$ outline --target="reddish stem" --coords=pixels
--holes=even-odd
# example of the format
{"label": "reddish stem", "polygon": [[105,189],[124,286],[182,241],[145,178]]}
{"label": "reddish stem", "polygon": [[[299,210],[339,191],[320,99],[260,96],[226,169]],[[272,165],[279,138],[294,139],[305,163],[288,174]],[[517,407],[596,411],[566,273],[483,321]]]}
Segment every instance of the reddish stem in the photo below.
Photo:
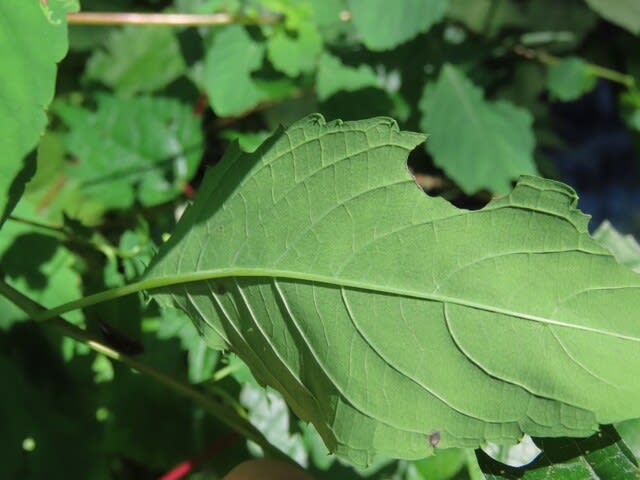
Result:
{"label": "reddish stem", "polygon": [[197,455],[190,459],[183,461],[157,480],[179,480],[183,478],[191,472],[195,468],[203,462],[212,458],[216,455],[239,439],[240,437],[237,433],[232,432],[225,436],[220,438],[219,438],[203,451]]}

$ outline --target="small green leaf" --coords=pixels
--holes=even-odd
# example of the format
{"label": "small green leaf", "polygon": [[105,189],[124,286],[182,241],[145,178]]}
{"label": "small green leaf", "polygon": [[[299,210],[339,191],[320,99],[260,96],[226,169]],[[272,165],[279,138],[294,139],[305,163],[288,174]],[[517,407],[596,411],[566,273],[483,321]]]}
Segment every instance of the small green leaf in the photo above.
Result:
{"label": "small green leaf", "polygon": [[578,98],[589,91],[595,86],[597,77],[589,70],[588,64],[581,59],[576,57],[568,57],[548,67],[547,85],[553,97],[561,101],[570,101]]}
{"label": "small green leaf", "polygon": [[112,32],[106,42],[104,50],[95,50],[87,62],[86,76],[91,79],[99,81],[121,93],[128,94],[143,92],[152,92],[165,86],[185,72],[186,68],[174,31],[165,27],[141,26],[131,26]]}
{"label": "small green leaf", "polygon": [[620,26],[637,35],[640,34],[640,3],[636,0],[586,0],[588,5],[601,16],[607,20],[619,26]]}
{"label": "small green leaf", "polygon": [[136,198],[144,205],[154,205],[168,201],[180,194],[184,186],[194,174],[202,154],[203,140],[198,118],[193,115],[190,107],[172,99],[157,97],[140,97],[129,99],[104,95],[99,95],[97,112],[66,104],[57,104],[56,111],[70,128],[66,141],[66,146],[77,162],[68,169],[68,174],[80,182],[83,192],[90,197],[100,200],[112,208],[127,208]]}
{"label": "small green leaf", "polygon": [[347,3],[353,17],[353,22],[362,38],[362,42],[371,50],[388,50],[411,39],[420,33],[427,31],[444,16],[448,5],[448,0],[409,0],[389,2],[388,0],[348,0]]}
{"label": "small green leaf", "polygon": [[423,195],[406,169],[406,156],[425,136],[401,131],[389,118],[327,123],[316,114],[276,133],[251,155],[232,147],[218,165],[207,173],[192,207],[185,212],[170,239],[162,247],[139,286],[164,301],[173,299],[204,332],[214,332],[217,347],[230,348],[249,365],[257,380],[278,390],[301,419],[312,422],[332,452],[357,464],[370,464],[376,456],[414,459],[428,456],[435,448],[474,447],[489,441],[499,444],[515,443],[525,433],[535,436],[588,436],[602,424],[640,416],[640,325],[636,320],[640,280],[587,234],[587,217],[576,209],[576,192],[559,182],[524,176],[511,194],[477,211],[460,210],[443,200]]}
{"label": "small green leaf", "polygon": [[357,68],[344,65],[339,59],[333,56],[328,53],[324,53],[321,57],[319,63],[316,84],[317,93],[320,100],[325,100],[340,91],[353,91],[369,87],[379,87],[379,82],[377,76],[371,67],[366,64],[361,65]]}
{"label": "small green leaf", "polygon": [[533,158],[534,140],[531,117],[528,112],[505,101],[489,102],[484,100],[482,90],[474,85],[460,70],[445,63],[436,82],[427,84],[419,105],[422,112],[421,128],[431,136],[426,145],[427,151],[433,155],[435,163],[467,193],[473,193],[482,189],[504,194],[510,190],[512,181],[524,174],[537,174]]}
{"label": "small green leaf", "polygon": [[24,160],[28,153],[35,147],[47,124],[45,110],[53,98],[56,76],[56,65],[66,54],[68,46],[67,39],[66,12],[78,9],[77,2],[65,0],[52,0],[47,3],[34,0],[5,0],[0,3],[0,76],[0,131],[0,149],[3,157],[0,163],[0,225],[4,222],[22,194],[25,184],[36,170],[33,160]]}
{"label": "small green leaf", "polygon": [[253,107],[265,98],[265,94],[259,88],[251,77],[251,73],[261,67],[264,55],[265,47],[251,38],[242,26],[236,25],[223,28],[214,35],[212,43],[207,52],[205,60],[204,83],[213,110],[220,116],[228,116],[241,113]]}

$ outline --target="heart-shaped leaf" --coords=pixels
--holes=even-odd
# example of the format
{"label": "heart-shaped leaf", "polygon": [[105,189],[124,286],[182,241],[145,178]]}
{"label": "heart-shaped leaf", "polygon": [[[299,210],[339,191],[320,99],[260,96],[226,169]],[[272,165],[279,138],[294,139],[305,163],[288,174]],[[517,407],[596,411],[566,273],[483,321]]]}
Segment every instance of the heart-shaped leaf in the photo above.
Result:
{"label": "heart-shaped leaf", "polygon": [[401,132],[393,120],[385,118],[331,124],[315,114],[276,134],[251,155],[232,147],[221,163],[207,174],[197,198],[151,266],[143,282],[161,302],[171,298],[189,314],[214,347],[234,350],[251,368],[258,381],[278,389],[299,417],[313,422],[330,450],[357,463],[368,464],[376,453],[399,458],[422,458],[438,447],[475,447],[484,442],[515,443],[524,432],[536,437],[588,436],[602,424],[640,416],[640,321],[640,280],[587,234],[587,217],[576,209],[577,195],[562,183],[524,176],[511,194],[475,212],[461,210],[443,200],[422,194],[405,168],[407,153],[425,139],[421,134]]}

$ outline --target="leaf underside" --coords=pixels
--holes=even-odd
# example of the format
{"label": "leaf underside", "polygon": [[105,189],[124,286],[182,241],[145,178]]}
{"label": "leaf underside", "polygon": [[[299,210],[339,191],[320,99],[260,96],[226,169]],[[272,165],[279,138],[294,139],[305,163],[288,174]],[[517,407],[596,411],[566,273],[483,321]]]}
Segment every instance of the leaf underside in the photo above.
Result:
{"label": "leaf underside", "polygon": [[331,451],[358,464],[369,464],[377,454],[402,458],[423,458],[439,447],[475,447],[484,442],[514,443],[525,433],[539,437],[588,436],[602,424],[640,416],[640,364],[639,279],[588,236],[587,217],[576,209],[577,197],[570,188],[557,182],[524,176],[510,195],[473,212],[458,209],[442,199],[428,197],[419,190],[406,168],[406,154],[425,139],[420,134],[401,132],[391,118],[326,123],[320,115],[313,115],[276,134],[250,155],[232,146],[221,163],[207,174],[196,199],[150,267],[145,280],[160,301],[171,300],[188,313],[213,347],[232,349],[249,365],[258,380],[279,390],[300,418],[313,422]]}

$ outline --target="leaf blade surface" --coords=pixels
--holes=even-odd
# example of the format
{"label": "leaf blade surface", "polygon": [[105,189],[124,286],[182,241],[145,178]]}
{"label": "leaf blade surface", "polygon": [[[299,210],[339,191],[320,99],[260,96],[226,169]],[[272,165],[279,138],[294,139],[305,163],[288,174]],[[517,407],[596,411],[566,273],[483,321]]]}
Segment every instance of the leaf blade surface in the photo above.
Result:
{"label": "leaf blade surface", "polygon": [[587,235],[587,218],[576,209],[577,195],[564,184],[525,176],[511,194],[474,213],[460,210],[443,200],[424,196],[406,170],[406,154],[423,140],[423,135],[401,132],[391,119],[325,123],[321,116],[310,116],[271,138],[251,155],[232,148],[218,167],[207,175],[198,197],[149,269],[145,280],[161,301],[169,296],[188,313],[216,348],[232,348],[251,368],[258,380],[279,390],[301,418],[312,421],[331,450],[359,464],[370,463],[376,454],[420,459],[432,451],[430,435],[438,431],[438,447],[474,447],[485,441],[513,444],[524,432],[537,436],[586,436],[596,430],[598,424],[640,415],[636,402],[640,384],[619,369],[620,361],[637,369],[640,361],[640,333],[633,316],[640,281]]}

